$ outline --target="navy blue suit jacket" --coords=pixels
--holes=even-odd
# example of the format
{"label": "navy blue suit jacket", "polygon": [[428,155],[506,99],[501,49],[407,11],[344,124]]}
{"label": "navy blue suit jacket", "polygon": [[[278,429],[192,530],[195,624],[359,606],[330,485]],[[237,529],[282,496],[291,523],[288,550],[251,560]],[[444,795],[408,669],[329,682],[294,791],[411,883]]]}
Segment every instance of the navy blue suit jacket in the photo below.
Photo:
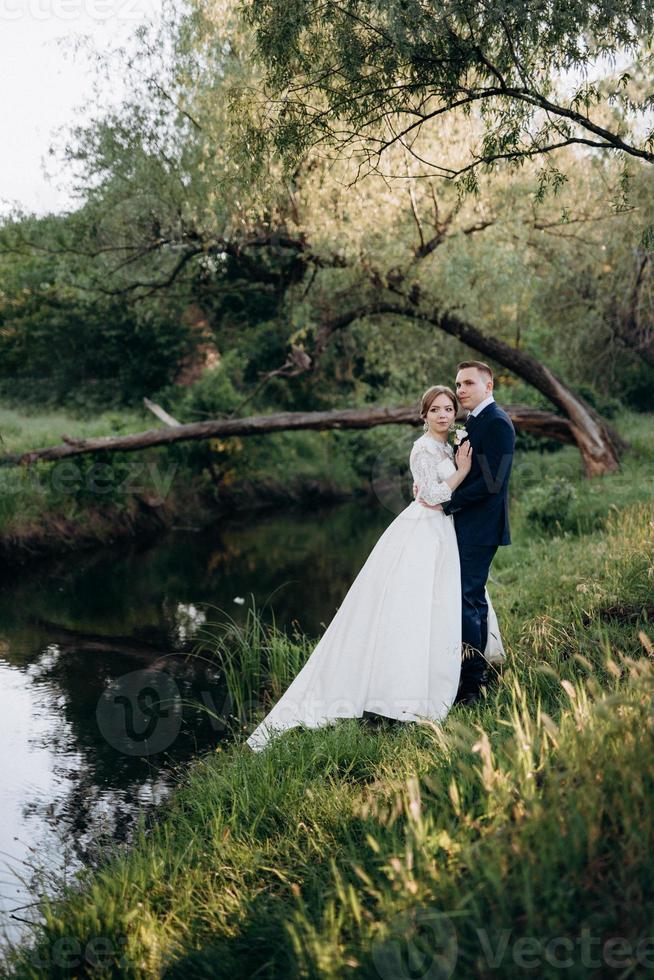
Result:
{"label": "navy blue suit jacket", "polygon": [[473,452],[471,471],[459,487],[454,490],[450,500],[442,504],[444,513],[454,516],[455,528],[459,543],[463,545],[510,545],[510,535],[508,505],[508,486],[515,445],[515,431],[510,417],[493,401],[477,417],[469,419],[465,424]]}

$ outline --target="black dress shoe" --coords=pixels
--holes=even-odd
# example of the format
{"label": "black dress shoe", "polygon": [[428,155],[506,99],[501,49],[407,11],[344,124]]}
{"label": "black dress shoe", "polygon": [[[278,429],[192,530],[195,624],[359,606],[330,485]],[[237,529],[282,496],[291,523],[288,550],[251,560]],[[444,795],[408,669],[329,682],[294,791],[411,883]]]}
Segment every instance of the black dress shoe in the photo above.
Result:
{"label": "black dress shoe", "polygon": [[372,712],[364,711],[362,717],[363,723],[372,730],[390,728],[395,722],[397,720],[392,718]]}
{"label": "black dress shoe", "polygon": [[472,691],[462,695],[455,703],[463,704],[467,706],[471,706],[484,700],[484,696],[481,690]]}
{"label": "black dress shoe", "polygon": [[488,681],[484,678],[478,685],[472,686],[466,686],[458,691],[454,704],[461,703],[467,705],[471,705],[485,700],[488,690]]}

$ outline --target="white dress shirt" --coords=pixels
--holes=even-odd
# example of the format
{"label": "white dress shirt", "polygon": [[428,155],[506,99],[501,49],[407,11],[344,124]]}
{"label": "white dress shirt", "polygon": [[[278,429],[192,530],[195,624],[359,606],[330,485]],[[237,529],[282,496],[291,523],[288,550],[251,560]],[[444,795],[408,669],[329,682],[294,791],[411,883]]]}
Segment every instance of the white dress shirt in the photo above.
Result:
{"label": "white dress shirt", "polygon": [[478,415],[489,405],[494,402],[494,398],[492,394],[484,400],[475,407],[475,409],[471,410],[468,417],[471,415],[476,417]]}

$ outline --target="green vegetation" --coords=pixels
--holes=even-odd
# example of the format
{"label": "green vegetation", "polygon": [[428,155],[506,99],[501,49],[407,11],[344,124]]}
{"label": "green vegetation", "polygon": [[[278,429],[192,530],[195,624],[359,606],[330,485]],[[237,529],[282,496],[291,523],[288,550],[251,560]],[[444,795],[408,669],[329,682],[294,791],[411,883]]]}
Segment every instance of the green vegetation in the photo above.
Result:
{"label": "green vegetation", "polygon": [[[57,552],[83,545],[100,544],[183,517],[190,521],[208,521],[221,511],[289,504],[307,497],[338,498],[356,491],[365,492],[365,470],[350,459],[341,433],[317,433],[299,432],[181,444],[134,453],[90,453],[51,463],[0,467],[0,544],[6,559],[12,561],[30,552]],[[62,434],[76,438],[127,434],[160,426],[152,415],[124,409],[107,410],[91,418],[60,409],[25,412],[25,408],[0,406],[0,431],[5,452],[16,453],[62,443]]]}
{"label": "green vegetation", "polygon": [[548,536],[562,532],[579,533],[602,527],[609,509],[648,498],[651,491],[651,476],[654,465],[654,447],[652,441],[652,415],[629,412],[623,412],[613,421],[621,434],[629,439],[630,447],[620,473],[588,481],[583,479],[579,455],[573,447],[558,448],[555,452],[527,452],[518,454],[511,479],[513,505],[512,524],[516,530],[516,543],[531,541],[534,536]]}
{"label": "green vegetation", "polygon": [[[488,11],[466,22],[466,3],[455,17],[454,62],[444,48],[426,76],[412,79],[411,92],[448,103],[443,120],[421,125],[413,156],[395,143],[383,153],[389,179],[381,180],[349,154],[333,160],[306,148],[290,176],[272,159],[263,182],[256,175],[268,138],[263,117],[296,149],[317,119],[301,118],[304,106],[350,92],[355,110],[370,59],[388,56],[391,76],[405,64],[399,24],[416,23],[415,43],[423,36],[425,12],[410,4],[391,31],[386,15],[363,3],[364,19],[353,34],[336,9],[325,23],[307,8],[308,36],[285,4],[230,1],[222,5],[184,4],[138,34],[131,54],[117,67],[129,81],[129,97],[104,116],[81,114],[60,151],[78,176],[80,208],[62,215],[8,214],[0,224],[0,394],[5,448],[29,449],[68,434],[127,432],[157,424],[142,411],[145,394],[183,422],[252,414],[414,403],[429,384],[453,378],[457,361],[474,353],[493,361],[499,401],[571,413],[578,432],[589,409],[625,428],[628,413],[650,411],[654,377],[652,257],[654,218],[650,150],[634,159],[635,136],[623,156],[585,147],[562,146],[537,160],[526,157],[520,120],[531,127],[534,106],[488,103],[491,116],[470,117],[450,107],[457,89],[439,90],[442,69],[455,81],[475,64],[481,79],[492,73],[478,44],[457,49],[457,31],[479,29],[506,77],[519,73],[503,40],[507,29],[527,62],[547,51],[541,74],[531,80],[542,96],[561,63],[586,65],[597,52],[574,41],[578,33],[603,23],[605,53],[626,45],[634,70],[616,75],[607,61],[601,81],[556,103],[595,113],[611,102],[611,133],[627,135],[639,120],[648,49],[636,50],[634,32],[649,36],[651,17],[623,18],[627,4],[555,18],[547,35],[521,36],[519,9]],[[141,501],[117,490],[134,459],[79,458],[80,491],[62,493],[49,466],[1,474],[0,540],[52,547],[134,533],[158,498],[157,475],[178,467],[161,516],[301,498],[305,493],[348,494],[369,483],[374,462],[392,441],[390,432],[291,433],[186,444],[142,455]],[[264,63],[267,51],[293,75],[306,41],[333,36],[336,47],[346,44],[348,70],[333,92],[311,77],[283,127],[265,98],[250,98],[265,76],[273,87],[281,79]],[[575,497],[576,456],[568,449],[555,456],[575,471],[533,486],[525,500],[533,533],[589,527],[594,512]],[[489,125],[505,156],[516,150],[519,170],[475,168],[476,194],[465,195],[425,162],[450,152],[453,169]],[[360,118],[367,134],[380,98],[387,111],[407,111],[405,85],[386,94],[382,84]],[[90,472],[110,462],[107,492],[87,492]],[[529,150],[542,149],[551,120],[536,138],[529,129]],[[377,15],[384,25],[385,45],[367,44],[378,33]],[[327,65],[335,50],[321,42],[319,56]],[[622,470],[633,484],[633,454]],[[351,36],[363,38],[364,48],[349,48]],[[605,469],[616,462],[605,445]],[[583,121],[569,119],[577,138]],[[428,20],[450,14],[427,10]],[[108,67],[98,55],[98,77]]]}
{"label": "green vegetation", "polygon": [[[437,147],[428,158],[430,167],[452,180],[458,177],[465,188],[474,190],[478,173],[508,161],[517,171],[526,159],[543,159],[543,191],[559,188],[566,176],[546,161],[553,148],[578,143],[604,151],[615,149],[653,163],[651,134],[637,133],[639,119],[648,105],[643,85],[654,27],[651,9],[639,7],[630,0],[575,5],[566,9],[532,0],[499,0],[484,6],[472,0],[424,4],[402,0],[390,0],[383,4],[360,0],[354,12],[334,3],[291,6],[281,0],[242,0],[267,84],[268,116],[254,112],[254,131],[249,147],[273,144],[292,167],[316,141],[350,154],[358,153],[366,169],[385,171],[387,148],[402,142],[417,159],[416,141],[436,116],[448,120],[466,110],[473,120],[462,140],[469,154],[454,161],[450,146]],[[602,55],[614,62],[599,80],[593,73]],[[618,136],[614,118],[601,111],[609,104],[619,113],[622,125]],[[617,53],[632,56],[628,70],[614,58]],[[564,72],[570,75],[563,86],[556,83]]]}
{"label": "green vegetation", "polygon": [[[154,526],[180,518],[203,522],[226,510],[287,505],[296,501],[371,495],[378,462],[383,459],[393,473],[406,473],[408,447],[414,435],[403,425],[356,431],[294,432],[180,444],[139,453],[90,454],[59,462],[19,467],[0,467],[0,540],[7,560],[29,550],[58,552],[82,544],[99,544],[137,533],[152,524],[152,503],[158,508]],[[518,453],[512,479],[512,515],[516,543],[563,532],[575,534],[602,527],[610,507],[647,499],[654,454],[651,449],[651,415],[621,410],[612,422],[631,443],[619,473],[589,481],[583,477],[580,455],[573,446],[542,445],[527,438]],[[136,432],[160,425],[149,413],[114,408],[89,419],[67,410],[34,411],[0,406],[0,432],[6,452],[21,452],[61,442],[62,433],[78,438]],[[185,421],[192,414],[188,406],[196,403],[195,386],[187,392]]]}
{"label": "green vegetation", "polygon": [[[555,529],[535,535],[527,507],[516,506],[516,543],[501,551],[491,586],[509,659],[484,705],[453,708],[443,725],[372,724],[352,718],[319,730],[294,729],[254,754],[242,741],[256,720],[235,728],[233,744],[199,759],[183,777],[174,798],[150,830],[141,829],[128,852],[107,854],[105,862],[44,906],[45,921],[28,946],[10,953],[5,970],[12,977],[252,977],[397,977],[401,942],[415,968],[431,962],[437,942],[443,976],[455,958],[457,975],[514,977],[536,963],[539,976],[560,976],[561,961],[569,957],[568,976],[611,971],[616,963],[638,975],[648,951],[637,943],[648,935],[654,891],[654,841],[648,803],[654,791],[652,701],[654,682],[651,628],[654,539],[654,505],[649,484],[637,482],[652,454],[645,420],[632,434],[642,453],[629,480],[621,475],[603,478],[596,501],[576,482],[578,514],[586,504],[590,518],[574,531]],[[264,625],[254,609],[243,627],[227,623],[212,643],[213,655],[222,662],[238,713],[265,692],[276,699],[310,653],[314,641]],[[563,451],[541,457],[557,476],[569,479]],[[601,945],[610,936],[623,938],[630,952]]]}
{"label": "green vegetation", "polygon": [[[0,467],[0,544],[5,560],[14,561],[29,552],[60,551],[86,544],[99,544],[136,533],[148,523],[144,513],[150,509],[147,501],[166,503],[171,513],[193,499],[175,479],[175,464],[159,449],[140,454],[89,454],[54,462]],[[26,412],[25,408],[0,406],[0,429],[4,450],[10,453],[24,452],[44,446],[61,444],[63,435],[79,438],[123,434],[142,430],[152,425],[141,412],[116,409],[99,413],[93,418],[80,418],[78,413],[57,409]]]}
{"label": "green vegetation", "polygon": [[[405,0],[349,5],[237,0],[218,3],[165,3],[165,15],[140,29],[109,65],[97,56],[98,81],[121,72],[126,101],[80,116],[60,149],[81,206],[69,213],[39,217],[15,211],[0,222],[0,428],[4,452],[24,451],[72,437],[137,431],[155,425],[141,407],[147,395],[182,422],[265,413],[415,403],[426,386],[452,378],[459,359],[482,356],[495,368],[497,400],[565,414],[580,448],[521,435],[512,486],[514,546],[499,552],[490,584],[509,659],[485,705],[454,708],[442,726],[370,725],[351,719],[317,732],[293,730],[259,757],[242,744],[252,702],[277,698],[309,654],[315,640],[282,633],[252,610],[244,627],[228,622],[210,646],[226,675],[238,719],[230,746],[196,761],[153,826],[44,904],[44,920],[25,947],[8,953],[5,973],[18,977],[365,977],[386,980],[420,972],[440,944],[436,973],[512,977],[535,967],[538,976],[561,976],[561,938],[573,977],[621,969],[626,977],[652,966],[636,943],[647,936],[654,902],[652,601],[654,526],[651,415],[654,380],[654,140],[649,130],[653,14],[634,1],[546,6],[533,0],[418,4]],[[102,542],[180,514],[194,521],[219,509],[379,489],[384,468],[406,471],[406,427],[365,431],[298,432],[187,443],[137,454],[89,455],[59,463],[0,468],[0,548],[6,558],[20,545],[40,549]],[[586,929],[591,939],[621,936],[633,949],[601,951],[580,945]],[[627,439],[623,453],[606,420]],[[579,448],[595,475],[585,481]]]}
{"label": "green vegetation", "polygon": [[[145,394],[185,422],[222,414],[399,404],[413,398],[436,379],[452,378],[457,361],[473,352],[493,361],[507,400],[567,412],[579,396],[606,418],[615,405],[648,411],[654,371],[651,331],[653,207],[651,153],[644,131],[651,19],[628,2],[548,16],[530,0],[472,14],[467,3],[441,10],[400,3],[383,11],[363,2],[357,29],[336,5],[327,19],[311,5],[302,13],[276,2],[228,1],[223,4],[168,4],[166,18],[140,31],[130,54],[117,52],[111,67],[97,57],[98,78],[109,68],[129,80],[126,100],[103,115],[81,113],[60,151],[77,175],[79,209],[64,215],[9,214],[0,226],[0,397],[22,404],[64,406],[92,414],[108,407],[139,408]],[[332,127],[334,103],[342,97],[370,136],[370,116],[409,112],[408,98],[447,103],[445,116],[425,119],[410,149],[394,142],[383,155],[384,181],[348,153],[334,159],[305,146],[288,176],[276,159],[266,159],[266,179],[256,179],[266,141],[265,120],[296,150],[317,123]],[[454,109],[460,80],[472,69],[487,81],[498,58],[499,71],[524,78],[574,116],[567,120],[538,116],[540,101],[489,98],[484,115]],[[280,118],[261,90],[262,79],[284,86],[307,55],[304,44],[319,46],[309,57],[327,68],[345,45],[343,73],[309,75]],[[476,168],[477,194],[462,196],[439,168],[475,158],[481,146],[485,159],[498,148],[518,167]],[[622,65],[618,72],[606,57],[597,82],[562,94],[557,88],[561,66],[588,67],[598,47]],[[584,132],[582,107],[608,125],[601,145],[570,146]],[[442,17],[454,26],[442,51],[430,46]],[[563,401],[538,367],[542,364],[570,391]],[[488,65],[481,43],[460,43],[459,33],[474,29],[488,46]],[[380,83],[365,100],[359,86],[379,70]],[[415,56],[415,75],[407,87],[400,75]],[[558,126],[557,149],[545,152],[551,126]],[[624,152],[606,152],[619,130]],[[559,139],[567,124],[574,132],[569,141]],[[517,50],[526,62],[521,68],[512,63]],[[521,35],[522,15],[533,26]],[[226,372],[205,370],[220,361]],[[601,41],[586,34],[602,28]]]}

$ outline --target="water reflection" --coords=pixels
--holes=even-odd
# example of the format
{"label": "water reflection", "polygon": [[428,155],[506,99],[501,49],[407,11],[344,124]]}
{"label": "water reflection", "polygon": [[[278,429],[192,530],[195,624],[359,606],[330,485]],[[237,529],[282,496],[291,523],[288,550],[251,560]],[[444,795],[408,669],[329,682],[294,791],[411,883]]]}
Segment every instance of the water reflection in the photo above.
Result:
{"label": "water reflection", "polygon": [[[35,862],[55,873],[93,861],[97,842],[126,840],[138,812],[165,798],[185,760],[229,736],[203,706],[219,712],[229,708],[225,686],[218,669],[187,657],[198,631],[221,618],[221,608],[238,621],[246,616],[251,593],[258,608],[268,602],[268,615],[285,628],[295,622],[309,635],[318,636],[333,614],[378,537],[394,515],[383,508],[352,503],[334,508],[234,521],[198,532],[173,530],[153,543],[109,548],[40,565],[16,582],[0,582],[0,758],[2,815],[0,825],[1,874],[0,925],[14,936],[21,923],[7,912],[30,901],[27,890],[16,874],[30,880]],[[160,744],[148,743],[146,755],[138,748],[154,704],[145,693],[137,705],[129,685],[145,674],[151,687],[162,681],[169,686],[169,737]],[[14,915],[28,919],[37,911],[20,909]],[[245,605],[233,602],[236,597],[249,597]],[[109,706],[109,720],[101,713]]]}

